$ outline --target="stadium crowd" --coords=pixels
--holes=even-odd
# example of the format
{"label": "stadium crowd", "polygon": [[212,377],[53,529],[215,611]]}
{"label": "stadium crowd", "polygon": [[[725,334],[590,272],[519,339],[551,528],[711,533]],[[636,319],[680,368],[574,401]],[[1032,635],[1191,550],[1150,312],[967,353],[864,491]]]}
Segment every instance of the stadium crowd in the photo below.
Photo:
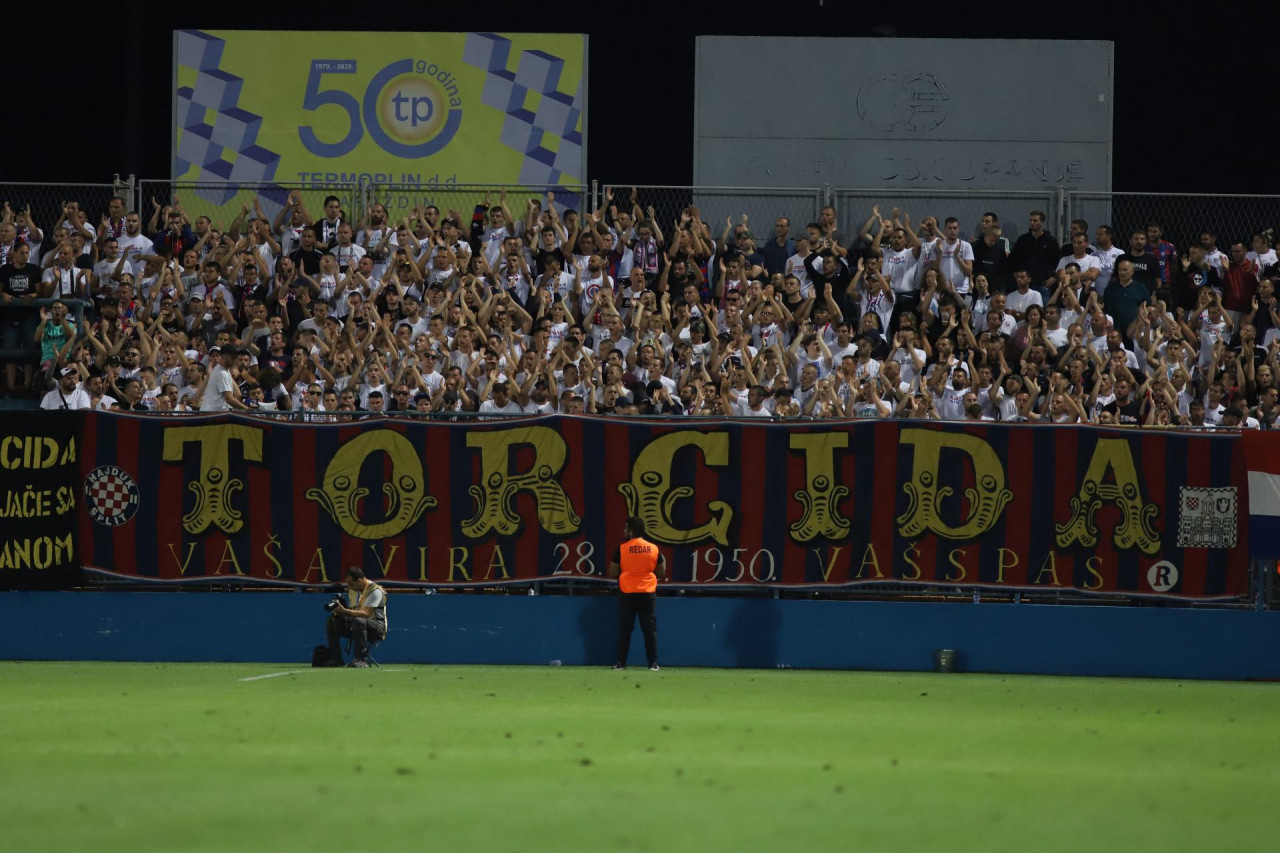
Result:
{"label": "stadium crowd", "polygon": [[[395,222],[379,203],[351,222],[334,196],[314,216],[295,194],[274,220],[247,205],[231,223],[189,218],[181,203],[152,202],[146,219],[117,198],[95,219],[74,201],[46,229],[5,202],[0,223],[0,319],[6,352],[38,343],[39,361],[9,358],[3,371],[9,394],[35,388],[43,407],[166,412],[287,410],[321,423],[415,411],[453,415],[584,414],[794,418],[901,418],[1229,428],[1275,428],[1280,318],[1274,290],[1280,271],[1270,230],[1223,241],[1207,229],[1193,245],[1173,246],[1153,222],[1125,233],[1075,220],[1066,246],[1045,230],[1045,214],[1033,211],[1026,232],[1010,241],[995,213],[985,214],[968,241],[958,221],[873,208],[865,220],[846,228],[828,206],[816,222],[796,223],[782,215],[758,236],[745,215],[712,224],[695,205],[663,223],[630,192],[592,213],[558,209],[551,195],[509,206],[505,191],[467,214],[428,205]],[[85,300],[85,320],[76,328],[62,300],[37,309],[35,299]]]}

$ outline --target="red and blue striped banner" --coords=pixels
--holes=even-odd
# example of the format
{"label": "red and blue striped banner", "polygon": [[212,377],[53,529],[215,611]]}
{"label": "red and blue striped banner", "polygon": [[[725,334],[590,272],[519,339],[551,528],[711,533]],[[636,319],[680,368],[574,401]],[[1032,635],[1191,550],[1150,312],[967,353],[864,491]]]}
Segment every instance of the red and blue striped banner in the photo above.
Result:
{"label": "red and blue striped banner", "polygon": [[1248,593],[1247,478],[1239,436],[1071,427],[946,424],[905,421],[800,425],[553,418],[465,423],[421,422],[389,418],[337,425],[303,425],[227,416],[183,419],[90,414],[81,461],[86,487],[80,552],[87,567],[141,581],[248,581],[327,584],[354,564],[389,582],[441,587],[602,577],[626,517],[639,514],[668,558],[672,583],[691,587],[911,585],[1078,591],[1205,599],[1239,597]]}

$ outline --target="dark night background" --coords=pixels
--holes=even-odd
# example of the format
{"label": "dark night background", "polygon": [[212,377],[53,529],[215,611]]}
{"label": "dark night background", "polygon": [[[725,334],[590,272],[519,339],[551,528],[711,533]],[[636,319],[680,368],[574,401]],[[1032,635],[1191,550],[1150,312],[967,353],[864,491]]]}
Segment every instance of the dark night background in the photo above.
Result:
{"label": "dark night background", "polygon": [[[116,172],[150,178],[169,175],[171,30],[176,28],[491,31],[586,31],[590,34],[589,178],[674,185],[691,183],[695,37],[700,34],[1102,39],[1116,42],[1113,188],[1117,190],[1280,194],[1276,156],[1280,117],[1280,77],[1276,71],[1277,8],[1259,3],[1243,14],[1231,14],[1220,3],[1183,14],[1176,5],[1146,4],[1127,11],[1116,4],[871,5],[834,0],[771,4],[658,2],[625,4],[565,2],[519,4],[340,4],[317,0],[299,4],[247,3],[144,5],[127,1],[85,13],[108,18],[81,30],[55,26],[45,34],[15,35],[0,61],[10,98],[0,181],[106,181]],[[756,110],[786,109],[786,105],[757,103]],[[750,105],[750,92],[736,93]]]}

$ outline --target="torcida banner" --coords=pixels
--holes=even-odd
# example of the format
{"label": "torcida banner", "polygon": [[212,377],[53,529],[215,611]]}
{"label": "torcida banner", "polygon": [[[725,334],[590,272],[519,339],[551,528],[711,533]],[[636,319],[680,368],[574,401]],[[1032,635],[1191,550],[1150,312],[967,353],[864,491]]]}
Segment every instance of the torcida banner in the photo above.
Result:
{"label": "torcida banner", "polygon": [[241,417],[163,418],[94,413],[89,416],[80,462],[85,485],[80,545],[86,567],[145,582],[252,581],[317,585],[338,581],[345,566],[360,565],[375,579],[440,587],[602,577],[626,517],[638,514],[668,558],[672,584],[693,587],[915,585],[1075,591],[1205,599],[1237,597],[1248,593],[1247,479],[1239,436],[1049,426],[936,424],[907,421],[793,425],[717,422],[623,421],[566,417],[456,423],[385,418],[335,425],[291,424]]}
{"label": "torcida banner", "polygon": [[7,415],[0,440],[0,590],[72,588],[83,580],[78,545],[80,458],[80,440],[85,421],[82,412],[36,412]]}
{"label": "torcida banner", "polygon": [[587,37],[579,34],[180,30],[174,32],[172,180],[192,182],[278,182],[289,186],[499,184],[582,184],[585,174]]}

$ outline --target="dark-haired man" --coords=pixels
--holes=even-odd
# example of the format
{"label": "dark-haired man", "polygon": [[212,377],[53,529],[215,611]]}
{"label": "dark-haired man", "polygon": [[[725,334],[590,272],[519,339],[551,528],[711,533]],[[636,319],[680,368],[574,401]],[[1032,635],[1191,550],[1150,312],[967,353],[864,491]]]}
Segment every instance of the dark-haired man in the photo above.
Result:
{"label": "dark-haired man", "polygon": [[656,545],[644,539],[645,527],[643,520],[637,516],[632,516],[623,525],[623,540],[608,566],[608,577],[619,579],[619,609],[616,662],[613,668],[618,670],[625,669],[633,626],[638,616],[643,636],[649,669],[655,671],[660,669],[657,656],[656,599],[657,581],[666,576],[666,561]]}
{"label": "dark-haired man", "polygon": [[354,566],[347,569],[346,577],[347,595],[347,606],[336,601],[330,613],[326,628],[332,666],[343,666],[343,660],[340,645],[340,638],[352,638],[354,658],[348,666],[365,669],[369,664],[369,643],[382,641],[387,636],[386,594],[382,588],[368,579],[362,569]]}

